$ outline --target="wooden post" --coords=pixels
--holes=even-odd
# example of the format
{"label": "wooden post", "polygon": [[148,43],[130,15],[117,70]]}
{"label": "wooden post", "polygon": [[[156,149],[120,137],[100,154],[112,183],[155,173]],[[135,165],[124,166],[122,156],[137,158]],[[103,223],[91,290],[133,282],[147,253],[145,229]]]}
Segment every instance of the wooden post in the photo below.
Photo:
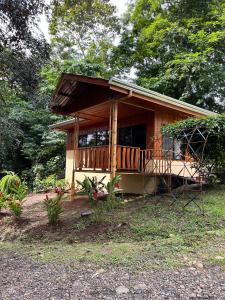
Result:
{"label": "wooden post", "polygon": [[117,127],[118,109],[118,104],[117,102],[113,102],[112,105],[112,119],[111,117],[112,125],[111,142],[111,178],[115,177],[116,173],[117,165]]}
{"label": "wooden post", "polygon": [[72,175],[72,179],[70,193],[70,200],[72,200],[72,202],[75,198],[75,179],[76,161],[76,154],[78,147],[79,129],[79,118],[77,114],[76,113],[74,120],[74,127],[73,144],[73,162]]}

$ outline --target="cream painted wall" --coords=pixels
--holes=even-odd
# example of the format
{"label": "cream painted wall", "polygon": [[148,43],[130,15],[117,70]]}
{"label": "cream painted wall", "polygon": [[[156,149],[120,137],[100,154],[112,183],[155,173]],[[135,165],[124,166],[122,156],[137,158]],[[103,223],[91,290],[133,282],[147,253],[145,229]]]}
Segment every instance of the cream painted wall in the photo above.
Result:
{"label": "cream painted wall", "polygon": [[157,185],[158,187],[159,180],[158,178],[154,176],[150,176],[138,173],[137,174],[133,173],[117,173],[122,175],[122,179],[120,185],[123,190],[124,193],[128,193],[141,194],[145,193],[150,194],[156,191]]}

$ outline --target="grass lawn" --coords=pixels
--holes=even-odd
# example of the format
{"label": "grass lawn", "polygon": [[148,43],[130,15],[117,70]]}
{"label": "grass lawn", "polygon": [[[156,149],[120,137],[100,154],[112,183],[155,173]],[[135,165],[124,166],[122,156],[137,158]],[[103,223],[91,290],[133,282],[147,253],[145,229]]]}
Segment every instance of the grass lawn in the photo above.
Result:
{"label": "grass lawn", "polygon": [[199,209],[193,204],[184,209],[182,201],[178,201],[171,207],[171,200],[164,197],[152,197],[148,198],[138,197],[132,197],[110,212],[101,213],[98,208],[91,218],[82,219],[78,215],[74,215],[72,221],[66,231],[63,231],[63,238],[59,240],[49,240],[43,236],[41,240],[28,239],[21,241],[17,240],[0,242],[0,252],[15,251],[28,254],[34,258],[43,261],[71,261],[79,263],[94,263],[103,266],[110,264],[122,265],[138,269],[149,268],[170,268],[184,266],[199,266],[208,264],[225,265],[225,186],[217,186],[213,188],[207,188],[203,195],[205,215],[200,214]]}

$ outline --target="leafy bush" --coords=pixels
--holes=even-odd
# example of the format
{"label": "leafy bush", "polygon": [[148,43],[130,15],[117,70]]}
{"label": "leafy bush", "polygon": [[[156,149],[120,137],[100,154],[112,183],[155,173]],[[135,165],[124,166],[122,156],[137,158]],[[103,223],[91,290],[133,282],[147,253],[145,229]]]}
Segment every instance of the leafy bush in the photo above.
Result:
{"label": "leafy bush", "polygon": [[103,182],[105,178],[105,176],[99,181],[98,182],[97,177],[94,177],[90,178],[86,176],[82,182],[78,180],[77,179],[78,188],[80,188],[79,192],[77,193],[82,194],[87,194],[89,198],[91,205],[95,205],[99,192],[103,192],[104,187],[104,183]]}
{"label": "leafy bush", "polygon": [[14,217],[20,217],[22,213],[23,207],[23,202],[27,195],[27,188],[24,182],[23,184],[20,179],[16,174],[12,172],[9,172],[1,179],[0,184],[0,188],[1,192],[0,197],[0,209],[4,207],[5,208],[9,208],[11,212],[16,216]]}
{"label": "leafy bush", "polygon": [[11,200],[8,200],[8,207],[12,213],[13,213],[16,218],[19,218],[21,216],[23,209],[22,203],[20,202],[21,201],[15,200],[14,196]]}
{"label": "leafy bush", "polygon": [[60,214],[64,211],[63,210],[61,201],[62,199],[63,193],[58,193],[56,197],[52,198],[49,198],[46,194],[46,197],[44,201],[44,208],[45,208],[47,212],[48,218],[50,224],[55,224],[58,222]]}
{"label": "leafy bush", "polygon": [[[219,178],[225,182],[225,114],[214,116],[208,116],[210,117],[188,119],[171,124],[167,125],[162,128],[162,133],[181,140],[184,132],[187,136],[196,127],[202,132],[208,133],[207,142],[204,149],[203,162],[205,166],[211,166],[211,172],[215,174]],[[198,152],[199,144],[195,141],[201,141],[201,136],[197,130],[196,132],[192,137],[192,143],[190,143],[189,155],[192,155],[192,152]],[[204,137],[202,135],[202,146],[204,142]]]}
{"label": "leafy bush", "polygon": [[57,179],[59,178],[55,175],[57,174],[52,174],[47,177],[42,179],[36,178],[35,187],[35,191],[38,192],[46,192],[52,190],[56,190],[54,189],[59,188],[65,191],[68,187],[68,185],[65,179]]}
{"label": "leafy bush", "polygon": [[21,181],[18,175],[17,175],[13,172],[5,172],[8,174],[1,179],[0,184],[0,191],[6,194],[8,194],[12,193],[12,190],[17,187],[21,184]]}
{"label": "leafy bush", "polygon": [[46,192],[54,188],[55,186],[55,184],[57,180],[57,178],[55,174],[52,174],[45,178],[42,179],[38,178],[40,177],[36,178],[35,185],[35,191],[38,192]]}

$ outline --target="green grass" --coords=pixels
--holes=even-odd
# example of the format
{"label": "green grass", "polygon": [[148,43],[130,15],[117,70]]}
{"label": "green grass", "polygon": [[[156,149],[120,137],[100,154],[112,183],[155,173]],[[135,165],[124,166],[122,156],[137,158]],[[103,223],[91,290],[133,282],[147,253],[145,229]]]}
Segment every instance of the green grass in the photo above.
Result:
{"label": "green grass", "polygon": [[104,266],[110,264],[134,267],[137,269],[150,268],[171,268],[194,264],[196,261],[200,261],[204,264],[225,265],[225,186],[218,186],[215,188],[206,190],[203,196],[205,216],[203,216],[195,205],[190,206],[184,210],[182,201],[178,201],[171,207],[171,200],[163,197],[144,199],[139,197],[121,205],[110,212],[95,215],[92,219],[78,219],[73,225],[73,235],[77,236],[80,231],[87,230],[97,222],[110,224],[109,230],[85,242],[80,242],[78,238],[74,244],[68,244],[66,236],[64,241],[47,243],[29,243],[25,244],[20,242],[10,243],[0,243],[0,251],[5,253],[11,250],[29,254],[33,258],[46,262],[51,261],[72,261],[76,263],[92,263]]}

